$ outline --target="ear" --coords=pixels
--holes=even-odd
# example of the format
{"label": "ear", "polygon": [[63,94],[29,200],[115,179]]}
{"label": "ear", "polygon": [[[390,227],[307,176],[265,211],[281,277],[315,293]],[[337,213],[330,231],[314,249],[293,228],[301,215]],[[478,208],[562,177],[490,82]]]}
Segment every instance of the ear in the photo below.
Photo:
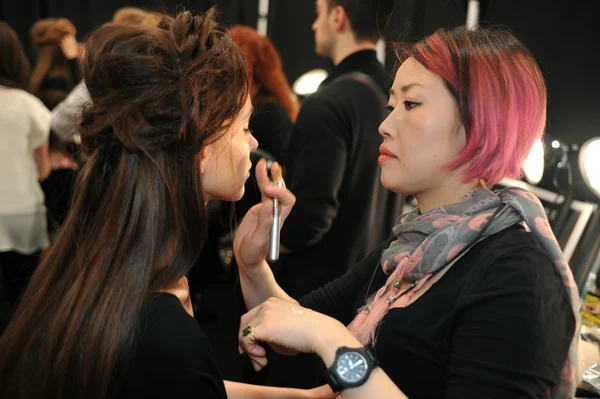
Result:
{"label": "ear", "polygon": [[199,155],[200,169],[201,176],[203,175],[209,160],[211,157],[214,150],[214,146],[212,142],[203,146],[201,150]]}
{"label": "ear", "polygon": [[332,23],[332,26],[335,32],[341,32],[346,25],[348,21],[348,17],[343,7],[341,6],[336,6],[331,9],[330,14],[330,19]]}

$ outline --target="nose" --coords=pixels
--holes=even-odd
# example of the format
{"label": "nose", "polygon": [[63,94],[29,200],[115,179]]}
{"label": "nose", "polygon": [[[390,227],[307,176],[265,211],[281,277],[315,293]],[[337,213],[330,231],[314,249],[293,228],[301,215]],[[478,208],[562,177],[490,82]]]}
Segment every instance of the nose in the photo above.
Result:
{"label": "nose", "polygon": [[390,115],[388,115],[385,120],[381,123],[378,129],[379,134],[385,139],[386,138],[391,138],[392,136],[390,132],[391,128],[390,123],[391,125]]}
{"label": "nose", "polygon": [[256,150],[258,148],[258,144],[259,144],[255,137],[251,134],[250,135],[249,140],[249,144],[250,150],[251,152]]}
{"label": "nose", "polygon": [[317,19],[315,19],[311,26],[312,31],[315,32],[316,32],[317,28],[316,23],[317,25]]}

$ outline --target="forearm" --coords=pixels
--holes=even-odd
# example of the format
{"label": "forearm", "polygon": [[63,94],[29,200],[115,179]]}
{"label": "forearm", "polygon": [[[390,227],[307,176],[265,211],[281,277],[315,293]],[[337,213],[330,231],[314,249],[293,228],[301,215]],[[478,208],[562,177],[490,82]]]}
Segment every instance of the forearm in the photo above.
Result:
{"label": "forearm", "polygon": [[308,391],[297,389],[272,387],[253,385],[229,381],[225,381],[225,386],[228,398],[231,399],[304,399],[308,398]]}
{"label": "forearm", "polygon": [[407,396],[403,394],[382,369],[378,367],[379,368],[374,369],[366,383],[359,387],[345,389],[341,394],[341,399],[407,399]]}
{"label": "forearm", "polygon": [[269,298],[274,297],[292,303],[297,304],[298,302],[289,296],[277,283],[271,269],[264,260],[260,265],[253,267],[251,271],[246,270],[243,266],[239,268],[240,282],[246,306],[249,310],[261,304]]}
{"label": "forearm", "polygon": [[36,164],[38,175],[38,180],[41,181],[45,180],[51,173],[51,167],[49,153],[49,145],[46,141],[41,147],[37,149],[33,152],[33,156]]}

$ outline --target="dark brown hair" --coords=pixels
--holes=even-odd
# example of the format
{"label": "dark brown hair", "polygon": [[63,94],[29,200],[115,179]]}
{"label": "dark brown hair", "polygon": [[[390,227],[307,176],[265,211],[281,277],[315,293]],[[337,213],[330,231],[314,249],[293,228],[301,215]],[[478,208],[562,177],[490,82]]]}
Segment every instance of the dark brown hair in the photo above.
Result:
{"label": "dark brown hair", "polygon": [[349,19],[352,30],[357,40],[362,41],[377,41],[378,38],[384,36],[386,27],[393,8],[393,0],[326,0],[330,11],[335,6],[341,6],[344,10]]}
{"label": "dark brown hair", "polygon": [[287,112],[291,120],[295,122],[298,112],[298,108],[293,100],[293,93],[283,72],[281,60],[277,51],[271,42],[267,37],[260,35],[255,29],[248,27],[239,25],[235,25],[228,31],[234,42],[244,53],[247,59],[249,72],[251,79],[259,89],[253,96],[252,101],[254,105],[270,101],[275,101],[280,103]]}
{"label": "dark brown hair", "polygon": [[26,56],[22,45],[15,30],[9,24],[4,21],[0,21],[0,85],[24,90],[28,90],[28,84],[30,69],[30,64]]}
{"label": "dark brown hair", "polygon": [[212,10],[201,17],[183,11],[174,18],[165,17],[157,27],[107,24],[90,35],[83,67],[84,79],[93,103],[84,112],[81,128],[83,145],[89,157],[80,174],[72,209],[51,250],[32,278],[13,319],[0,342],[0,398],[106,398],[115,396],[126,373],[146,305],[157,290],[168,287],[188,273],[201,251],[205,235],[205,210],[201,184],[199,153],[207,141],[220,137],[243,107],[248,94],[248,79],[243,55],[226,34],[217,30]]}

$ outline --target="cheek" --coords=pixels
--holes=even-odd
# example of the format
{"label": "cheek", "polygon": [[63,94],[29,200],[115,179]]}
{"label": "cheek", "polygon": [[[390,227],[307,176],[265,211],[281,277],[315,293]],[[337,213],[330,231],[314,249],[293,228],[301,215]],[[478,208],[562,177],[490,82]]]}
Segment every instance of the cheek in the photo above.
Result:
{"label": "cheek", "polygon": [[455,130],[454,125],[454,121],[448,118],[442,113],[424,113],[416,116],[410,123],[413,125],[413,129],[417,134],[414,140],[413,147],[414,154],[418,156],[422,161],[427,162],[440,169],[448,163],[453,161],[462,147],[460,141],[460,137]]}

